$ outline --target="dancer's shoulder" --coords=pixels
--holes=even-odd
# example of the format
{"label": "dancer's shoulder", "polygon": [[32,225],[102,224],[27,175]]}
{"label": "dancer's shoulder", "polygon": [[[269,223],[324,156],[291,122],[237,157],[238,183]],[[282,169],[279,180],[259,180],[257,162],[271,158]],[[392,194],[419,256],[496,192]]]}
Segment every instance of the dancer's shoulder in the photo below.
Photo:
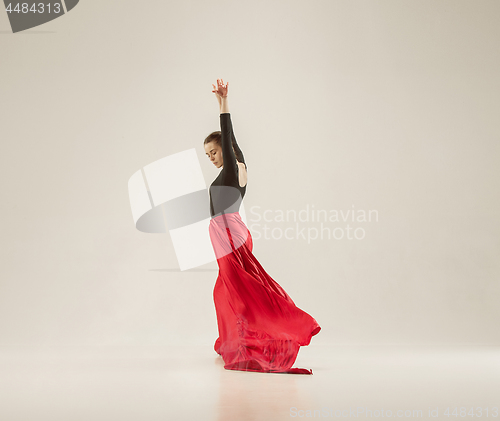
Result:
{"label": "dancer's shoulder", "polygon": [[245,187],[247,183],[247,174],[246,165],[243,163],[237,161],[238,169],[238,178],[239,186],[241,187]]}

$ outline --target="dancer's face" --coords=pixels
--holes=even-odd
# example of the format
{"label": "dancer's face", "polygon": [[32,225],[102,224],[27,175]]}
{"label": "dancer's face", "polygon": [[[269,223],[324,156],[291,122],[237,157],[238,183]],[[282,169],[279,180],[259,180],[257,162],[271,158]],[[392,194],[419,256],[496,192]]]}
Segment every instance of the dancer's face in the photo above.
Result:
{"label": "dancer's face", "polygon": [[220,146],[220,145],[215,142],[210,142],[204,145],[204,146],[206,153],[206,154],[213,164],[218,168],[219,168],[223,165],[223,161],[222,150]]}

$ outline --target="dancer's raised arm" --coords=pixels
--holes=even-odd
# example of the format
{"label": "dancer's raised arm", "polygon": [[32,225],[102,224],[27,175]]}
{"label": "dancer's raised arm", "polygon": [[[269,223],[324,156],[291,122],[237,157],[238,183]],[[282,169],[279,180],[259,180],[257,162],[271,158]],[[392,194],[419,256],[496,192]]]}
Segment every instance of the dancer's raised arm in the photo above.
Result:
{"label": "dancer's raised arm", "polygon": [[233,130],[227,101],[228,87],[228,83],[224,86],[222,79],[217,79],[217,88],[213,84],[214,89],[213,92],[215,93],[219,103],[220,111],[221,140],[221,144],[223,159],[223,165],[225,169],[225,176],[227,180],[238,180],[238,169],[236,159],[245,164],[243,154],[236,141]]}

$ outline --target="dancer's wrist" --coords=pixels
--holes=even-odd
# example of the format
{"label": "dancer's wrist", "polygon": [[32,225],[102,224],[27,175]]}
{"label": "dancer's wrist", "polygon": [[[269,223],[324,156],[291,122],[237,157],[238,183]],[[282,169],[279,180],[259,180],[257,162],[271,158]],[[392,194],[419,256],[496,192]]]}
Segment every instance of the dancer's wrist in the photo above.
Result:
{"label": "dancer's wrist", "polygon": [[227,96],[225,97],[221,97],[220,106],[220,113],[229,113],[229,110]]}

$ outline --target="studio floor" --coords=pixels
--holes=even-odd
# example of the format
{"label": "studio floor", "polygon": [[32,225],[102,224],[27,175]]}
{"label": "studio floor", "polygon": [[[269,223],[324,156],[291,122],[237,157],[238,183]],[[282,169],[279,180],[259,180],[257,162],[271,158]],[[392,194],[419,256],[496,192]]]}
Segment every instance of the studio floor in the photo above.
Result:
{"label": "studio floor", "polygon": [[294,367],[311,368],[314,375],[275,374],[231,371],[223,369],[223,361],[210,346],[176,347],[156,346],[54,346],[39,348],[12,346],[0,348],[0,421],[148,421],[203,420],[232,421],[261,420],[374,418],[473,419],[500,419],[500,347],[465,345],[450,346],[396,345],[344,345],[328,346],[313,345],[301,348]]}

